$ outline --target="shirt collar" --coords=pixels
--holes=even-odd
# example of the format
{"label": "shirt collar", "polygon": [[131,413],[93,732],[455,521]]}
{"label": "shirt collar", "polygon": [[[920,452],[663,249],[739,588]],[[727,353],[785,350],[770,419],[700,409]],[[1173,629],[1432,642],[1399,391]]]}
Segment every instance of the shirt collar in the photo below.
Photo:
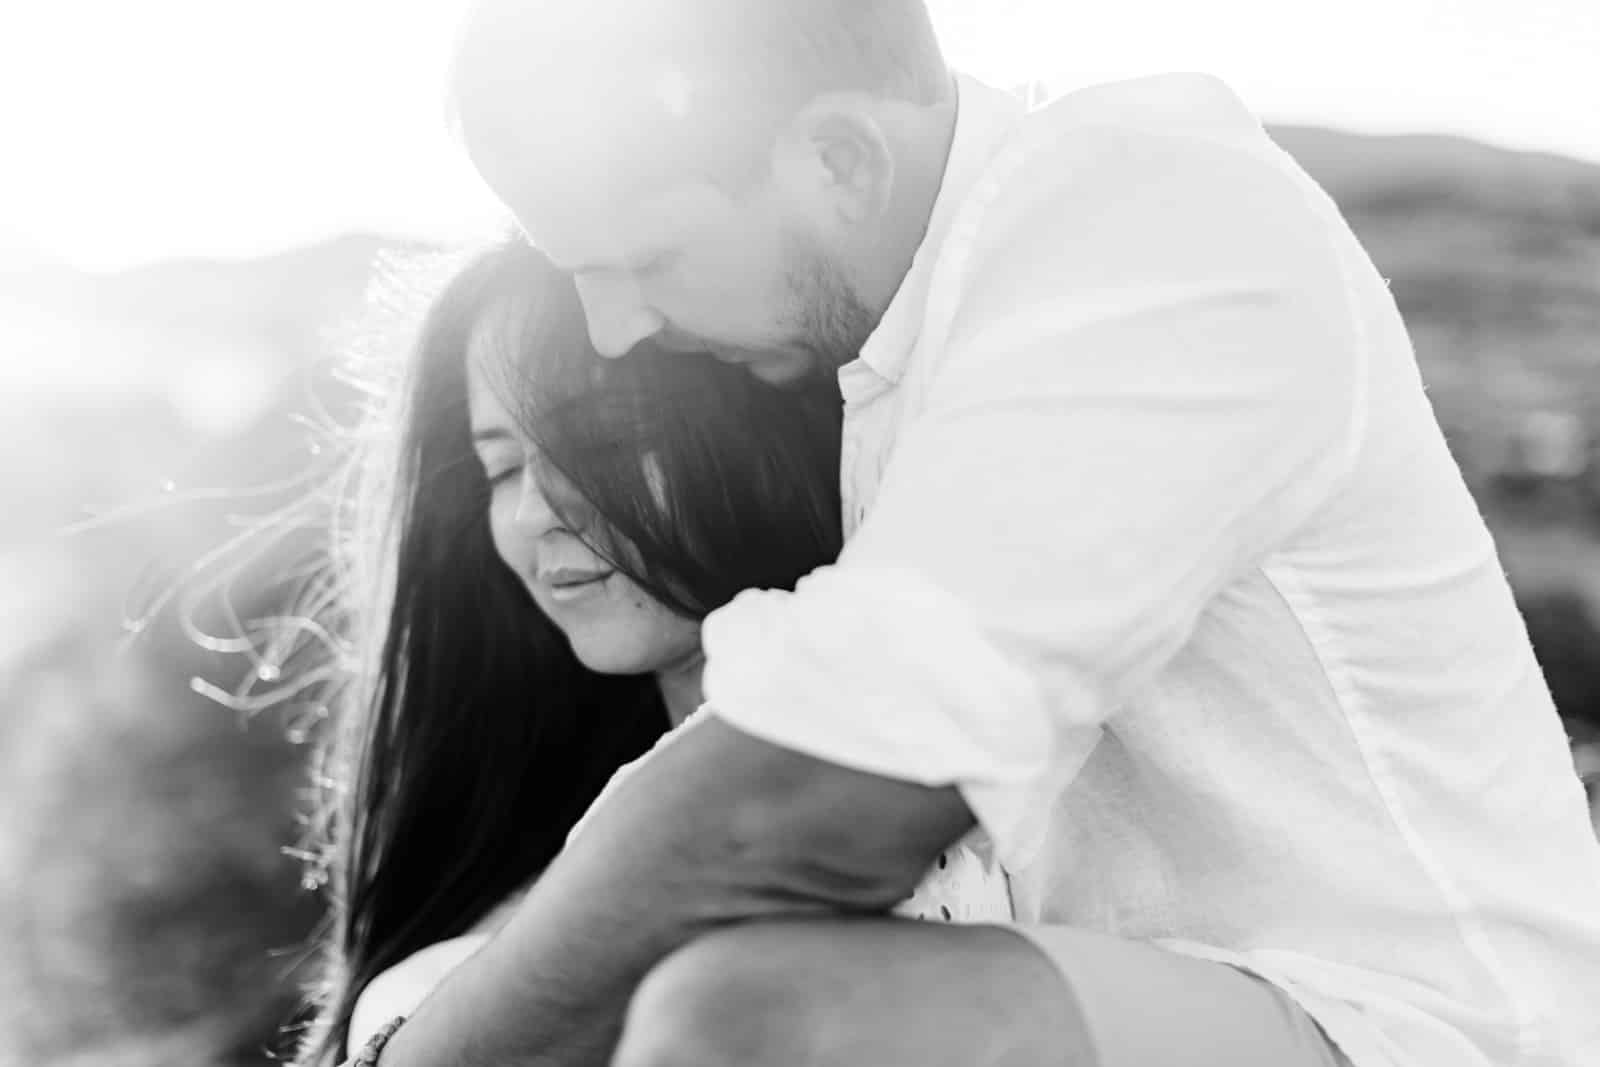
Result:
{"label": "shirt collar", "polygon": [[984,170],[1026,111],[1026,104],[1016,96],[959,73],[955,75],[957,98],[957,118],[943,176],[925,234],[906,274],[878,324],[862,346],[858,359],[840,370],[845,377],[860,363],[888,381],[898,381],[906,357],[916,343],[922,321],[930,278],[956,213]]}

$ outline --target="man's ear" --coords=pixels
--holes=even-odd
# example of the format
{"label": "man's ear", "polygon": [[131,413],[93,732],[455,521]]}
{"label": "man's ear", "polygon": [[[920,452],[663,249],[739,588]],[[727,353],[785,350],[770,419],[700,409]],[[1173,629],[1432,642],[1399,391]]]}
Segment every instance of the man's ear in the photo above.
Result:
{"label": "man's ear", "polygon": [[832,222],[855,226],[875,220],[888,209],[895,176],[895,159],[886,131],[865,100],[843,95],[817,97],[790,120],[774,145],[774,174],[833,216]]}

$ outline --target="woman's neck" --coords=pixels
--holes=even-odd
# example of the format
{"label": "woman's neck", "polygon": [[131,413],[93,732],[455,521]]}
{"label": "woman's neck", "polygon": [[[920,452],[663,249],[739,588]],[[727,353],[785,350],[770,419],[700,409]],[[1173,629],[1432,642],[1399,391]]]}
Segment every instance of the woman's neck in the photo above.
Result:
{"label": "woman's neck", "polygon": [[698,650],[682,661],[656,672],[656,680],[664,701],[671,727],[676,728],[703,703],[702,678],[705,660],[702,653]]}

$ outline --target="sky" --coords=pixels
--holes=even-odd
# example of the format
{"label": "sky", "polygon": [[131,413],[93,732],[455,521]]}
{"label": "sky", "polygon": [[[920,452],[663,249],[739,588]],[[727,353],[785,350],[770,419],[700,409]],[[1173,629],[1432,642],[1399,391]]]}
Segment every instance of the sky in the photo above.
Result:
{"label": "sky", "polygon": [[[502,217],[446,132],[441,104],[444,67],[461,0],[7,0],[0,13],[0,258],[43,254],[88,269],[116,269],[167,257],[259,255],[355,229],[449,241],[495,232]],[[930,0],[952,63],[998,85],[1041,79],[1054,88],[1168,70],[1204,70],[1225,78],[1268,120],[1318,123],[1367,132],[1447,132],[1512,147],[1556,152],[1600,162],[1600,1],[1584,0],[1218,0]]]}

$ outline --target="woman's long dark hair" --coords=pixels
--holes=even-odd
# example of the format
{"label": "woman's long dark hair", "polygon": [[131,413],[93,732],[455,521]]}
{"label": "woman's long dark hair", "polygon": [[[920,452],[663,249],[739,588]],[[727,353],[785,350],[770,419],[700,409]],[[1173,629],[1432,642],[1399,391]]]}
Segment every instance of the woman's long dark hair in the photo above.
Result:
{"label": "woman's long dark hair", "polygon": [[607,531],[596,546],[644,588],[680,613],[699,618],[748,587],[786,587],[836,556],[841,543],[837,486],[840,412],[837,390],[823,380],[781,391],[708,357],[654,351],[608,361],[592,352],[573,285],[523,243],[492,248],[459,272],[430,306],[398,401],[397,426],[375,500],[357,524],[352,578],[383,593],[378,607],[348,611],[354,646],[373,650],[342,702],[320,759],[323,802],[313,844],[332,885],[323,977],[298,1062],[330,1065],[342,1056],[354,1001],[373,977],[428,944],[464,933],[552,861],[572,827],[618,766],[642,754],[667,727],[665,706],[651,676],[602,676],[586,669],[495,553],[487,523],[489,488],[472,449],[467,406],[467,350],[487,351],[542,457],[569,481]]}

